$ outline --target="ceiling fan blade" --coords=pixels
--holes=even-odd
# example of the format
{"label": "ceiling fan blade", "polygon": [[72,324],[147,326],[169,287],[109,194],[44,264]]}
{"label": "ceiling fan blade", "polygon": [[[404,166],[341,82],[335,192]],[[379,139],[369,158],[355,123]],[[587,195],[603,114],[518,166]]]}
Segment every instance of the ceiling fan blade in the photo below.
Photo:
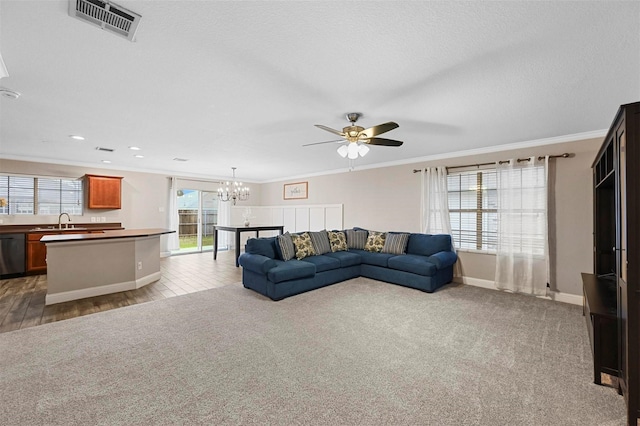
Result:
{"label": "ceiling fan blade", "polygon": [[386,123],[380,124],[367,129],[361,131],[360,134],[364,135],[368,138],[371,138],[399,127],[398,123],[392,122],[388,122]]}
{"label": "ceiling fan blade", "polygon": [[382,138],[371,138],[363,142],[373,145],[398,147],[402,145],[404,143],[401,141],[394,140]]}
{"label": "ceiling fan blade", "polygon": [[344,136],[344,133],[340,131],[333,129],[323,125],[320,125],[316,124],[315,126],[326,131],[333,133],[340,136]]}
{"label": "ceiling fan blade", "polygon": [[341,140],[335,140],[319,142],[306,144],[302,145],[303,146],[309,146],[323,144],[332,143],[336,143],[338,142],[343,143],[346,141],[343,139],[339,139]]}

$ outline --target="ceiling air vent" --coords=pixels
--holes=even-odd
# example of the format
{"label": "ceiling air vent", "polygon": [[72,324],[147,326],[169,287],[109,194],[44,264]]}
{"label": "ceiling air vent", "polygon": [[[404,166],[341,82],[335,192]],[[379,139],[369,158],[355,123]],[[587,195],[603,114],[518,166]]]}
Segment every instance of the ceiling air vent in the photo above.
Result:
{"label": "ceiling air vent", "polygon": [[96,147],[95,149],[99,151],[109,152],[113,152],[116,150],[114,149],[102,147]]}
{"label": "ceiling air vent", "polygon": [[91,0],[69,0],[69,15],[77,18],[132,41],[133,41],[141,16],[129,10],[109,1]]}

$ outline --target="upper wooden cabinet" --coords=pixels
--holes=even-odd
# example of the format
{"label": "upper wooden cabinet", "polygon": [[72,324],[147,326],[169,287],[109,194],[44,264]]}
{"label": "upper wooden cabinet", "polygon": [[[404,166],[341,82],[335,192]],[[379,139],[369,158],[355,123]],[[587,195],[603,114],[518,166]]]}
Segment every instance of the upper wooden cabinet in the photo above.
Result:
{"label": "upper wooden cabinet", "polygon": [[91,175],[85,175],[86,180],[87,198],[87,208],[92,209],[121,209],[121,183],[122,177],[109,176]]}

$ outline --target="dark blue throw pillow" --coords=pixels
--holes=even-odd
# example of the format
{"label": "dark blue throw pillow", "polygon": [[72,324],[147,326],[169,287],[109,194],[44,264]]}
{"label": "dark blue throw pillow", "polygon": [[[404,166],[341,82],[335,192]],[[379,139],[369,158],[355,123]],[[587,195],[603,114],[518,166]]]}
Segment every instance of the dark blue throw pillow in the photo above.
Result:
{"label": "dark blue throw pillow", "polygon": [[246,253],[263,255],[272,259],[276,259],[275,237],[264,237],[262,238],[249,238],[246,243],[245,250]]}

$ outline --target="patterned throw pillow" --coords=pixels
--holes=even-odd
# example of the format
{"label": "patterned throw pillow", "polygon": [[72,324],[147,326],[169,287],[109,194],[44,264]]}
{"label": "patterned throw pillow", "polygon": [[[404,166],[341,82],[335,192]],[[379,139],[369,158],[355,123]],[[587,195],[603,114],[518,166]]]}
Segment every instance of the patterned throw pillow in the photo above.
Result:
{"label": "patterned throw pillow", "polygon": [[364,249],[365,251],[374,252],[381,252],[384,246],[385,242],[385,238],[386,234],[382,232],[369,231],[368,236]]}
{"label": "patterned throw pillow", "polygon": [[349,249],[364,249],[367,239],[367,231],[361,230],[344,230],[347,238],[347,244]]}
{"label": "patterned throw pillow", "polygon": [[299,235],[292,235],[292,239],[295,250],[295,257],[299,260],[309,256],[313,256],[316,254],[310,237],[308,232],[305,232]]}
{"label": "patterned throw pillow", "polygon": [[346,236],[344,232],[336,231],[329,231],[328,234],[331,250],[333,252],[344,251],[348,251]]}
{"label": "patterned throw pillow", "polygon": [[387,233],[382,251],[382,253],[399,254],[405,254],[409,237],[409,233]]}
{"label": "patterned throw pillow", "polygon": [[309,236],[310,236],[313,247],[316,254],[319,255],[330,252],[331,250],[330,244],[326,230],[315,232],[309,232]]}
{"label": "patterned throw pillow", "polygon": [[292,234],[286,232],[285,234],[277,236],[277,241],[280,247],[282,255],[282,259],[285,261],[289,260],[293,258],[295,254],[295,250],[292,239]]}

